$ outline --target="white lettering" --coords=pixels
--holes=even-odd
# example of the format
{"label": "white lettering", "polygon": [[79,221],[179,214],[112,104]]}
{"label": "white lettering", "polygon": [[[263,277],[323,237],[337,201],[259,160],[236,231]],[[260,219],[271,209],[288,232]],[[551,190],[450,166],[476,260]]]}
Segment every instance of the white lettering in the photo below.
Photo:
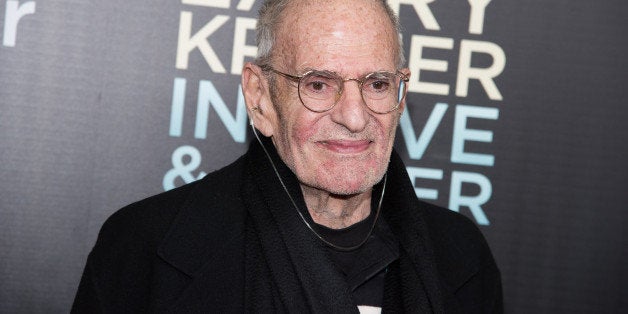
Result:
{"label": "white lettering", "polygon": [[231,73],[235,75],[241,74],[245,58],[246,57],[255,57],[257,53],[257,46],[246,45],[246,37],[247,31],[255,29],[257,20],[250,18],[237,17],[235,25],[235,32],[233,44],[232,56]]}
{"label": "white lettering", "polygon": [[241,11],[250,11],[252,8],[255,1],[256,0],[240,0],[236,8]]}
{"label": "white lettering", "polygon": [[193,5],[211,7],[228,9],[230,6],[230,0],[182,0],[182,4]]}
{"label": "white lettering", "polygon": [[24,3],[20,5],[18,1],[10,0],[6,2],[5,16],[3,38],[3,45],[9,47],[15,47],[17,34],[17,27],[20,19],[26,15],[34,14],[36,9],[36,5],[35,1],[29,1]]}
{"label": "white lettering", "polygon": [[440,27],[437,22],[437,21],[428,5],[436,0],[389,0],[388,3],[397,16],[399,16],[400,8],[401,4],[408,5],[412,5],[420,20],[425,28],[429,30],[440,30]]}
{"label": "white lettering", "polygon": [[[479,80],[490,99],[495,100],[502,100],[503,98],[493,80],[496,77],[501,74],[505,67],[506,59],[504,52],[498,45],[490,42],[467,40],[462,40],[461,43],[457,78],[456,89],[456,96],[465,97],[468,95],[468,86],[470,78]],[[487,68],[471,68],[471,57],[474,52],[489,54],[493,59],[492,65]]]}
{"label": "white lettering", "polygon": [[470,34],[482,34],[483,30],[484,19],[486,6],[492,1],[490,0],[468,0],[471,7],[470,19],[469,24],[469,28],[468,30]]}
{"label": "white lettering", "polygon": [[229,20],[229,16],[221,15],[217,15],[200,30],[191,37],[192,17],[192,13],[187,11],[182,11],[180,15],[180,22],[176,61],[176,69],[188,69],[188,63],[189,53],[196,48],[201,52],[211,70],[216,73],[226,73],[225,69],[207,40],[208,37]]}
{"label": "white lettering", "polygon": [[449,95],[449,85],[442,83],[424,82],[420,81],[421,70],[444,72],[448,70],[448,62],[443,60],[425,59],[422,56],[424,47],[451,50],[455,44],[453,38],[445,38],[417,35],[413,35],[411,41],[409,68],[413,74],[409,82],[408,91],[413,92],[440,95]]}

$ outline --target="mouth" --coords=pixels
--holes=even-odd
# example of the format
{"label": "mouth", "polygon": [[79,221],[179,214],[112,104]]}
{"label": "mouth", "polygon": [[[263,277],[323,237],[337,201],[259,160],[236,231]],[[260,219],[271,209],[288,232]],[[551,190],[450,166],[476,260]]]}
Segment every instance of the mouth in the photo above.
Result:
{"label": "mouth", "polygon": [[345,154],[357,154],[368,150],[370,146],[373,141],[369,140],[327,140],[323,141],[317,142],[319,146],[336,153]]}

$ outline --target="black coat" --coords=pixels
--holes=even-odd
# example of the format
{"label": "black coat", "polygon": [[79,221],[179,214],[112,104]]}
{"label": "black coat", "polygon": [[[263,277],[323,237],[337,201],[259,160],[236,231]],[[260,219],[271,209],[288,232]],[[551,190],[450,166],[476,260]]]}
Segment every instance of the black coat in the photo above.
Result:
{"label": "black coat", "polygon": [[[265,312],[248,304],[252,276],[244,271],[251,245],[251,212],[260,208],[288,206],[283,195],[270,193],[267,186],[278,185],[257,143],[253,143],[249,152],[232,164],[195,182],[127,206],[111,216],[102,227],[97,242],[89,256],[72,309],[73,313],[115,313],[170,312],[222,313]],[[461,313],[502,313],[502,297],[500,275],[489,249],[479,230],[470,220],[454,212],[417,200],[400,158],[393,152],[388,172],[388,182],[382,215],[399,241],[402,255],[400,259],[401,268],[394,279],[386,275],[387,287],[384,311],[397,312],[405,309],[429,308],[432,312]],[[323,301],[309,309],[314,312],[348,312],[349,298],[338,297],[338,291],[342,296],[342,284],[334,286],[335,278],[326,271],[319,271],[313,276],[305,276]],[[278,280],[268,288],[281,291],[272,295],[273,303],[287,312],[301,311],[291,302],[302,293],[300,289],[285,289],[283,279],[272,278],[291,274],[290,265],[269,264],[259,269],[268,270],[259,276],[265,281]],[[296,235],[284,238],[281,242],[300,241],[290,250],[302,250],[313,255],[291,263],[304,264],[317,270],[328,266],[315,255],[317,242],[305,227],[300,226]],[[297,193],[296,178],[291,177],[288,184]],[[390,289],[390,281],[399,286]],[[419,289],[424,296],[414,296]],[[399,301],[397,305],[391,305],[394,298]],[[286,173],[285,164],[279,171]],[[325,304],[333,298],[335,303]]]}

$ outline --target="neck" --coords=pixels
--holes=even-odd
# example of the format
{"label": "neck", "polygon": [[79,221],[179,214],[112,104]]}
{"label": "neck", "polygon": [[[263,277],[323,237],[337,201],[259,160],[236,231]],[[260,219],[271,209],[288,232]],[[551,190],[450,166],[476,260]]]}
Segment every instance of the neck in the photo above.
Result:
{"label": "neck", "polygon": [[306,205],[311,216],[314,222],[332,229],[338,229],[345,228],[363,220],[369,216],[371,209],[371,190],[359,194],[351,195],[335,195],[307,186],[301,185],[301,187]]}

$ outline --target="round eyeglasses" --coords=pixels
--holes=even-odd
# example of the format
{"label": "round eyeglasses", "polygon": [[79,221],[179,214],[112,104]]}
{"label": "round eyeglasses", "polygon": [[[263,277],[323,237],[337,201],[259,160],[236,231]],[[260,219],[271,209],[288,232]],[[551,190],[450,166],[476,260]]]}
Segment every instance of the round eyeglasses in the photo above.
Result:
{"label": "round eyeglasses", "polygon": [[344,88],[344,83],[348,81],[355,81],[360,89],[362,98],[366,106],[372,111],[376,113],[383,114],[391,112],[397,109],[403,100],[409,79],[407,75],[399,71],[395,73],[380,71],[367,74],[359,78],[343,78],[333,72],[329,71],[311,70],[299,76],[292,75],[276,70],[272,67],[268,67],[269,70],[290,80],[297,83],[299,99],[305,107],[311,111],[319,113],[331,110],[336,104],[342,95]]}

